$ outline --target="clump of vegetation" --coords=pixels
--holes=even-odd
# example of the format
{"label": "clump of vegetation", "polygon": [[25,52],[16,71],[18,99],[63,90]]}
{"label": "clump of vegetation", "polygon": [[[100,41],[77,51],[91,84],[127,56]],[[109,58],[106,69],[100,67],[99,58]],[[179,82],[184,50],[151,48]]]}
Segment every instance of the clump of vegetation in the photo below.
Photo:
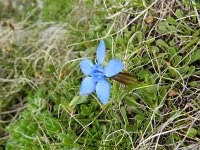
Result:
{"label": "clump of vegetation", "polygon": [[[65,0],[50,0],[42,1],[25,0],[6,3],[1,2],[0,11],[1,22],[0,27],[0,134],[0,144],[2,148],[11,149],[101,149],[169,149],[188,148],[195,149],[199,148],[200,128],[200,103],[199,99],[200,79],[200,33],[199,2],[194,0],[174,1],[126,1],[122,0],[116,1],[71,1],[67,3]],[[112,80],[111,97],[107,105],[102,105],[95,94],[84,97],[78,95],[81,82],[84,77],[81,72],[79,62],[86,57],[95,60],[95,54],[99,39],[104,39],[106,46],[106,61],[115,58],[122,60],[125,66],[125,71],[135,78],[135,84],[126,86]]]}

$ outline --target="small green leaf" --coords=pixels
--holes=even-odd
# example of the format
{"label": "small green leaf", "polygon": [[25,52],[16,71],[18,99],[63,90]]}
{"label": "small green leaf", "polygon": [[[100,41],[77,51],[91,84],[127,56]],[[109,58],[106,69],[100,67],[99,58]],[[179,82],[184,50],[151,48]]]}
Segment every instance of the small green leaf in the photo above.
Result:
{"label": "small green leaf", "polygon": [[136,37],[139,43],[140,42],[142,41],[142,33],[143,32],[139,31],[136,33]]}
{"label": "small green leaf", "polygon": [[170,47],[171,46],[175,46],[175,44],[173,40],[172,40],[170,41],[169,42]]}
{"label": "small green leaf", "polygon": [[174,59],[173,66],[175,66],[182,60],[182,56],[178,55],[174,56]]}
{"label": "small green leaf", "polygon": [[168,52],[171,57],[175,55],[176,53],[176,49],[174,47],[170,47],[169,49],[168,47]]}
{"label": "small green leaf", "polygon": [[179,72],[182,74],[187,72],[189,70],[189,66],[184,66],[186,67],[182,67]]}
{"label": "small green leaf", "polygon": [[149,77],[149,72],[146,70],[140,70],[142,71],[138,72],[138,74],[137,74],[140,78],[144,80],[146,77],[146,76]]}
{"label": "small green leaf", "polygon": [[72,100],[69,105],[70,107],[74,107],[79,104],[84,103],[87,99],[88,96],[75,96]]}
{"label": "small green leaf", "polygon": [[196,61],[199,60],[200,60],[200,49],[196,50],[191,56],[191,60],[189,64],[191,64]]}
{"label": "small green leaf", "polygon": [[127,115],[126,110],[124,106],[123,105],[120,109],[123,116],[124,120],[126,123],[126,124],[130,124],[129,123]]}
{"label": "small green leaf", "polygon": [[190,82],[187,84],[193,87],[197,86],[198,85],[197,81],[193,81],[191,82]]}
{"label": "small green leaf", "polygon": [[158,27],[158,31],[161,33],[165,33],[169,32],[168,27],[168,25],[164,22],[160,22],[162,23],[159,23]]}
{"label": "small green leaf", "polygon": [[51,73],[55,72],[55,68],[53,64],[50,64],[52,65],[48,65],[50,66],[48,67],[50,72],[53,72]]}
{"label": "small green leaf", "polygon": [[136,120],[137,124],[142,124],[143,120],[144,120],[144,116],[140,115],[137,115],[133,118]]}
{"label": "small green leaf", "polygon": [[181,48],[180,52],[182,53],[186,51],[185,50],[189,49],[190,46],[196,45],[197,42],[198,44],[199,38],[197,37],[193,37],[195,38],[191,38],[190,42],[182,48]]}
{"label": "small green leaf", "polygon": [[151,36],[149,36],[147,42],[146,40],[147,44],[150,44],[154,42],[155,40],[155,38]]}
{"label": "small green leaf", "polygon": [[174,18],[170,17],[168,17],[167,20],[168,23],[174,25],[178,25],[179,24]]}
{"label": "small green leaf", "polygon": [[175,13],[178,18],[182,18],[183,17],[182,13],[183,14],[181,10],[179,9],[177,9]]}
{"label": "small green leaf", "polygon": [[193,35],[194,37],[198,37],[200,34],[200,29],[199,29],[195,31]]}
{"label": "small green leaf", "polygon": [[188,74],[191,74],[195,72],[196,68],[195,66],[190,66]]}
{"label": "small green leaf", "polygon": [[183,33],[182,31],[177,29],[178,28],[172,25],[171,24],[168,28],[170,31],[177,32],[177,31]]}
{"label": "small green leaf", "polygon": [[158,39],[156,42],[157,45],[161,47],[168,48],[169,47],[162,39]]}
{"label": "small green leaf", "polygon": [[190,128],[190,130],[188,132],[187,136],[191,138],[195,137],[197,134],[197,130],[194,128]]}
{"label": "small green leaf", "polygon": [[93,115],[92,109],[92,105],[89,106],[85,104],[82,104],[81,106],[80,104],[81,114],[85,116],[88,115]]}

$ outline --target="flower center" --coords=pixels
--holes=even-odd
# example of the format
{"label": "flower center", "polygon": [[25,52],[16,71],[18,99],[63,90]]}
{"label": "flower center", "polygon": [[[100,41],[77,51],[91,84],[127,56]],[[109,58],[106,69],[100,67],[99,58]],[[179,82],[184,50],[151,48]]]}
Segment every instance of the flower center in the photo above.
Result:
{"label": "flower center", "polygon": [[101,66],[97,64],[98,65],[94,65],[92,73],[91,74],[93,78],[94,76],[95,81],[97,81],[103,78],[105,78],[104,71],[104,70]]}

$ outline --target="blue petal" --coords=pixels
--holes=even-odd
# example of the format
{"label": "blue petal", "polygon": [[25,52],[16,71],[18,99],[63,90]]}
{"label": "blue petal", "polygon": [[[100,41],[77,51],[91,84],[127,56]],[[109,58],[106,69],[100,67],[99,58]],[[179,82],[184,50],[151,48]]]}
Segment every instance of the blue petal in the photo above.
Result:
{"label": "blue petal", "polygon": [[82,60],[80,63],[80,67],[82,71],[85,75],[90,75],[92,71],[93,64],[90,60],[86,59]]}
{"label": "blue petal", "polygon": [[124,70],[124,65],[123,64],[120,60],[114,59],[113,59],[110,61],[109,62],[106,66],[104,70],[104,75],[105,73],[106,77],[111,77],[116,75],[120,72],[121,72],[123,68]]}
{"label": "blue petal", "polygon": [[110,86],[109,82],[105,79],[101,79],[100,82],[99,80],[96,86],[96,90],[97,96],[103,104],[106,104],[108,101],[110,97]]}
{"label": "blue petal", "polygon": [[104,59],[105,53],[105,49],[106,51],[104,40],[100,40],[100,43],[97,49],[96,55],[97,61],[98,64],[101,65]]}
{"label": "blue petal", "polygon": [[87,95],[93,92],[94,92],[96,85],[96,83],[92,77],[88,77],[84,79],[81,84],[80,91],[80,95]]}

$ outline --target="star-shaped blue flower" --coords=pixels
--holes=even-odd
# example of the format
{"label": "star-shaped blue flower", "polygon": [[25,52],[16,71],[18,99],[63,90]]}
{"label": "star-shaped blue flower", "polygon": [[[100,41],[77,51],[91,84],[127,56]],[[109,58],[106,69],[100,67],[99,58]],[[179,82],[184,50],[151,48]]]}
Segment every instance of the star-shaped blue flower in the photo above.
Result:
{"label": "star-shaped blue flower", "polygon": [[108,101],[110,97],[110,88],[111,90],[110,83],[105,79],[111,77],[112,77],[118,74],[124,67],[123,63],[119,60],[115,59],[110,60],[108,64],[104,68],[101,66],[104,59],[106,48],[105,49],[105,44],[103,40],[100,40],[100,43],[97,49],[96,55],[97,59],[97,64],[93,64],[90,60],[86,59],[82,60],[80,63],[80,67],[82,71],[84,74],[89,76],[90,77],[86,77],[82,82],[80,89],[80,95],[87,95],[95,91],[96,90],[97,97],[98,97],[103,104],[106,104]]}

